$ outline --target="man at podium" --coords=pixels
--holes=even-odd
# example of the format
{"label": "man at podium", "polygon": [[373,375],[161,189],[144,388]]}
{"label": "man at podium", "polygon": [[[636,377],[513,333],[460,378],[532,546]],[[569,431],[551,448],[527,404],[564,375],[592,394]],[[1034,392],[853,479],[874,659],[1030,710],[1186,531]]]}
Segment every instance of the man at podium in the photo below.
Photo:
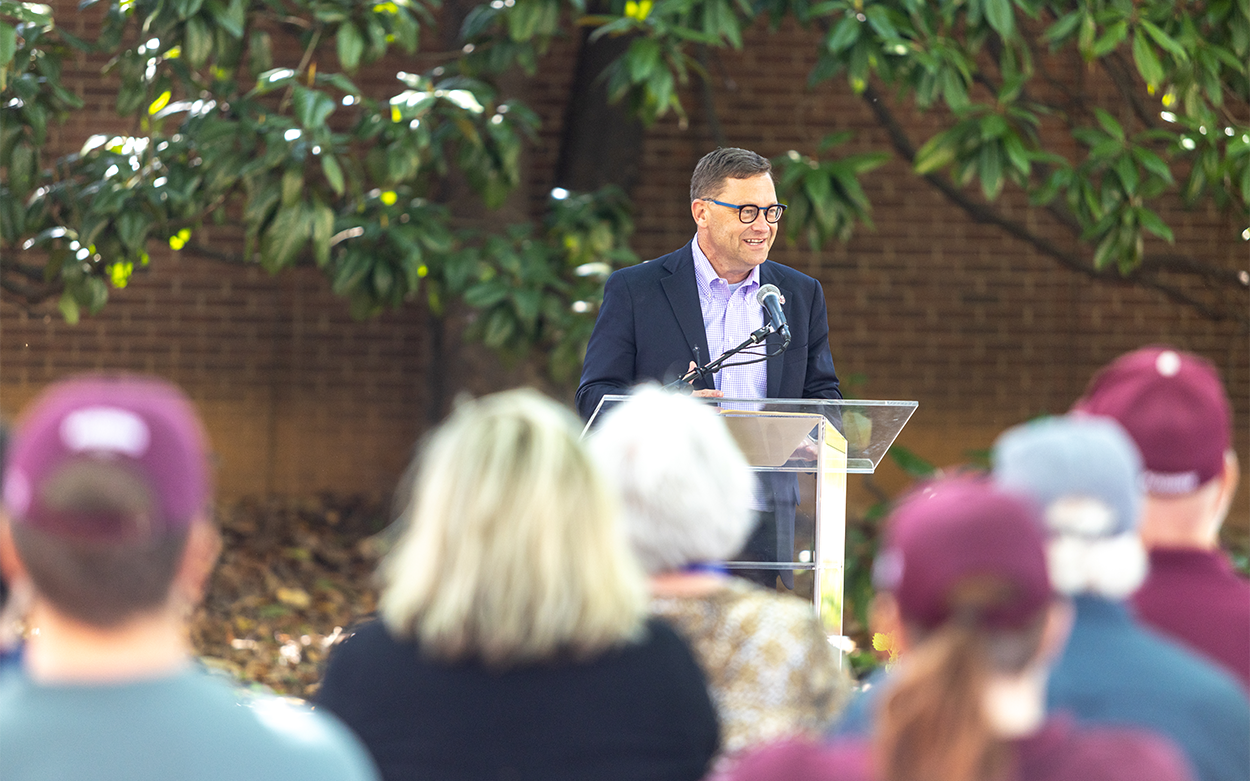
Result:
{"label": "man at podium", "polygon": [[[576,400],[579,413],[587,419],[594,415],[604,395],[624,393],[645,379],[671,383],[694,371],[689,387],[696,396],[744,399],[771,398],[840,399],[841,395],[829,347],[827,309],[821,283],[809,276],[768,259],[785,206],[777,202],[770,161],[754,152],[737,148],[719,148],[703,156],[692,173],[690,196],[696,235],[689,243],[668,255],[612,273],[606,284],[603,303],[588,347]],[[794,475],[768,474],[755,491],[754,504],[761,519],[740,559],[754,561],[791,561],[798,490]],[[732,356],[714,373],[697,372],[771,323],[774,331],[765,340]],[[770,286],[775,291],[781,323],[763,309]],[[776,570],[752,571],[752,579],[774,587]],[[792,587],[792,572],[782,570],[783,582]]]}

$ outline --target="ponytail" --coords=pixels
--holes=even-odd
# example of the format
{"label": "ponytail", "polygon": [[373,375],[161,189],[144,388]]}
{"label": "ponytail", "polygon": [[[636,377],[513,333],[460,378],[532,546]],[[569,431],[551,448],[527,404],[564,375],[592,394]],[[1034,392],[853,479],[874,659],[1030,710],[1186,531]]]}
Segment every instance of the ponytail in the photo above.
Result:
{"label": "ponytail", "polygon": [[926,637],[918,646],[906,653],[905,662],[898,666],[877,718],[876,764],[881,781],[989,781],[1003,777],[1008,760],[1005,742],[994,735],[984,713],[983,696],[990,673],[990,664],[983,630],[961,622],[949,622]]}

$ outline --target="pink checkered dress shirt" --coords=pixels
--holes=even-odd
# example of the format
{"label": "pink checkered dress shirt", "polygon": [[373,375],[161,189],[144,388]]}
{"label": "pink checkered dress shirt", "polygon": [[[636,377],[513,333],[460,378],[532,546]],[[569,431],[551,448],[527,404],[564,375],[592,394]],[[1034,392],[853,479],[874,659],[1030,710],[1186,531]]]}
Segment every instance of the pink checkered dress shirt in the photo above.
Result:
{"label": "pink checkered dress shirt", "polygon": [[[743,342],[756,330],[764,325],[765,314],[755,297],[759,288],[759,266],[753,268],[747,278],[734,289],[726,280],[719,277],[695,239],[692,245],[695,273],[703,319],[710,355],[702,357],[701,362],[706,363]],[[727,366],[714,375],[715,387],[728,398],[764,398],[767,391],[767,365],[763,360],[745,365],[732,365],[764,354],[764,345],[758,345],[729,359]]]}

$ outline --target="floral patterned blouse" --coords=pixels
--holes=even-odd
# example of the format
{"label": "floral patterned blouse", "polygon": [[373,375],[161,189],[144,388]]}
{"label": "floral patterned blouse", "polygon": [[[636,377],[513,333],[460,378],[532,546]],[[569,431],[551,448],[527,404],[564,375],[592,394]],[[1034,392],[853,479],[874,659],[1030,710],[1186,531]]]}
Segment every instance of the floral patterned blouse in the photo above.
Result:
{"label": "floral patterned blouse", "polygon": [[818,737],[829,725],[844,704],[850,689],[850,678],[839,666],[838,653],[829,643],[810,605],[795,597],[778,594],[739,579],[726,579],[724,586],[711,593],[696,597],[655,596],[651,603],[652,612],[670,622],[688,642],[705,673],[720,722],[722,737],[721,756],[728,756],[752,746],[795,735]]}

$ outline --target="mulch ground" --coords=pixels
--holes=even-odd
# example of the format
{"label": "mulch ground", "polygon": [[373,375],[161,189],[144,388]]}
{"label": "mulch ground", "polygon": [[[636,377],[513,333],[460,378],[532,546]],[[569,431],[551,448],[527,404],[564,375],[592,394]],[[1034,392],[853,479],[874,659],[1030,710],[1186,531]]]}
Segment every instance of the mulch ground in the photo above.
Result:
{"label": "mulch ground", "polygon": [[315,692],[328,651],[345,630],[369,616],[375,610],[376,594],[372,579],[384,535],[377,535],[386,526],[388,509],[380,503],[357,498],[322,497],[298,502],[245,502],[218,510],[223,549],[203,604],[194,617],[190,636],[204,663],[249,684],[304,699]]}
{"label": "mulch ground", "polygon": [[[385,542],[390,510],[384,503],[365,499],[327,496],[295,502],[241,502],[218,511],[224,546],[204,602],[193,620],[192,640],[206,665],[231,674],[245,684],[305,699],[315,693],[328,652],[344,631],[374,613],[376,602],[373,574]],[[1239,529],[1225,529],[1235,561],[1242,572],[1250,571],[1250,536]],[[863,654],[879,661],[881,654],[868,651],[867,631],[860,627]]]}

